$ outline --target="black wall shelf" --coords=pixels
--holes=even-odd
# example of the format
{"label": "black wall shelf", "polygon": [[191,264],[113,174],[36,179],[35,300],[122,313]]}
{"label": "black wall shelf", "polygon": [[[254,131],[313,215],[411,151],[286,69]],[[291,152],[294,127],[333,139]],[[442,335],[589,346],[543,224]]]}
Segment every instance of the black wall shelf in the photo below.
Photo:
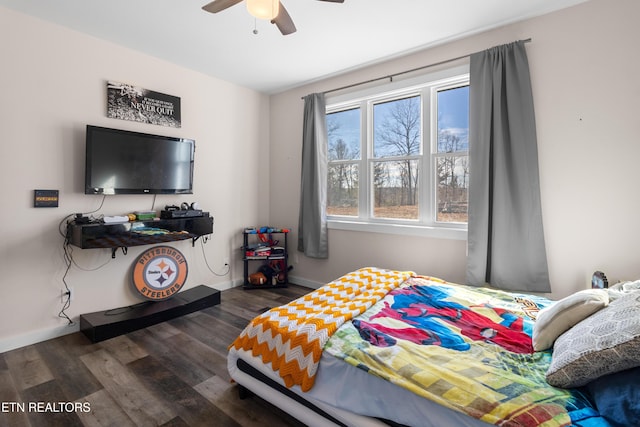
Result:
{"label": "black wall shelf", "polygon": [[149,245],[167,242],[191,239],[193,245],[199,237],[211,234],[213,230],[213,217],[206,215],[199,217],[191,217],[172,219],[160,219],[111,224],[97,223],[77,224],[73,221],[67,225],[67,237],[72,245],[85,249],[96,248],[112,248],[112,257],[114,257],[117,249],[143,245]]}

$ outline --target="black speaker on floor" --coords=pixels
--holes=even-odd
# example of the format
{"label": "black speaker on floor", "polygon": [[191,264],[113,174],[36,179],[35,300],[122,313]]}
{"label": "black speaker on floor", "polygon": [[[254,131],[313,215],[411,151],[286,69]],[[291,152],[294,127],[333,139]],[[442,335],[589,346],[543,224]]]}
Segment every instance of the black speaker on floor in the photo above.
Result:
{"label": "black speaker on floor", "polygon": [[220,291],[202,284],[193,288],[180,292],[171,298],[163,301],[150,301],[131,306],[80,315],[80,330],[94,343],[127,333],[203,309],[220,303]]}

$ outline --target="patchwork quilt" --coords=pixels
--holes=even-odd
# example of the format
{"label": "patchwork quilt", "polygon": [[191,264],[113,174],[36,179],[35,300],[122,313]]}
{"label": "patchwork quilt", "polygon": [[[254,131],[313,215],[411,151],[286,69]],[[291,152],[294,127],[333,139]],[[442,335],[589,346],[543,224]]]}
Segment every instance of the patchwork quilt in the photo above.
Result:
{"label": "patchwork quilt", "polygon": [[544,377],[551,360],[551,352],[534,352],[531,343],[531,332],[537,311],[552,302],[546,298],[450,284],[435,278],[413,276],[395,288],[361,315],[346,323],[326,342],[325,351],[359,368],[442,405],[492,424],[503,426],[607,426],[587,398],[578,389],[566,390],[549,386]]}

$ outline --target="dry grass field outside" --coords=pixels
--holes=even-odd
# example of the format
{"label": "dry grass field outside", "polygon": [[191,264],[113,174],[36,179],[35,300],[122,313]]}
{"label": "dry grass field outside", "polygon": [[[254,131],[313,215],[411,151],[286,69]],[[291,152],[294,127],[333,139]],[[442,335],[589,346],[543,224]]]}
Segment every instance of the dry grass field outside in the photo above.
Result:
{"label": "dry grass field outside", "polygon": [[[376,218],[385,218],[414,220],[418,219],[418,205],[402,205],[398,206],[375,207],[374,214]],[[467,223],[467,212],[439,212],[437,216],[437,221],[442,222],[448,222]],[[356,217],[358,213],[357,207],[347,206],[327,206],[327,215],[334,216],[347,216]]]}

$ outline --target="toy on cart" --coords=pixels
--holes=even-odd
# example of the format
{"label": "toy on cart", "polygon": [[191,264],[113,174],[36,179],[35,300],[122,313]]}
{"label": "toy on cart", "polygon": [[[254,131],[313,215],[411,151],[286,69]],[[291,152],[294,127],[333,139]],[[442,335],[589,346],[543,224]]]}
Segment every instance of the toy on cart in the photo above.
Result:
{"label": "toy on cart", "polygon": [[[287,234],[290,230],[286,228],[280,228],[264,226],[262,227],[248,227],[244,229],[244,243],[243,247],[244,255],[244,266],[245,288],[258,287],[265,285],[280,287],[286,287],[288,282],[288,273],[293,267],[288,265],[287,256]],[[257,261],[262,263],[254,274],[249,274],[249,268],[248,263],[251,261]],[[283,241],[281,245],[279,240],[273,237],[278,234],[283,234]],[[252,243],[247,237],[251,235],[255,235]]]}

